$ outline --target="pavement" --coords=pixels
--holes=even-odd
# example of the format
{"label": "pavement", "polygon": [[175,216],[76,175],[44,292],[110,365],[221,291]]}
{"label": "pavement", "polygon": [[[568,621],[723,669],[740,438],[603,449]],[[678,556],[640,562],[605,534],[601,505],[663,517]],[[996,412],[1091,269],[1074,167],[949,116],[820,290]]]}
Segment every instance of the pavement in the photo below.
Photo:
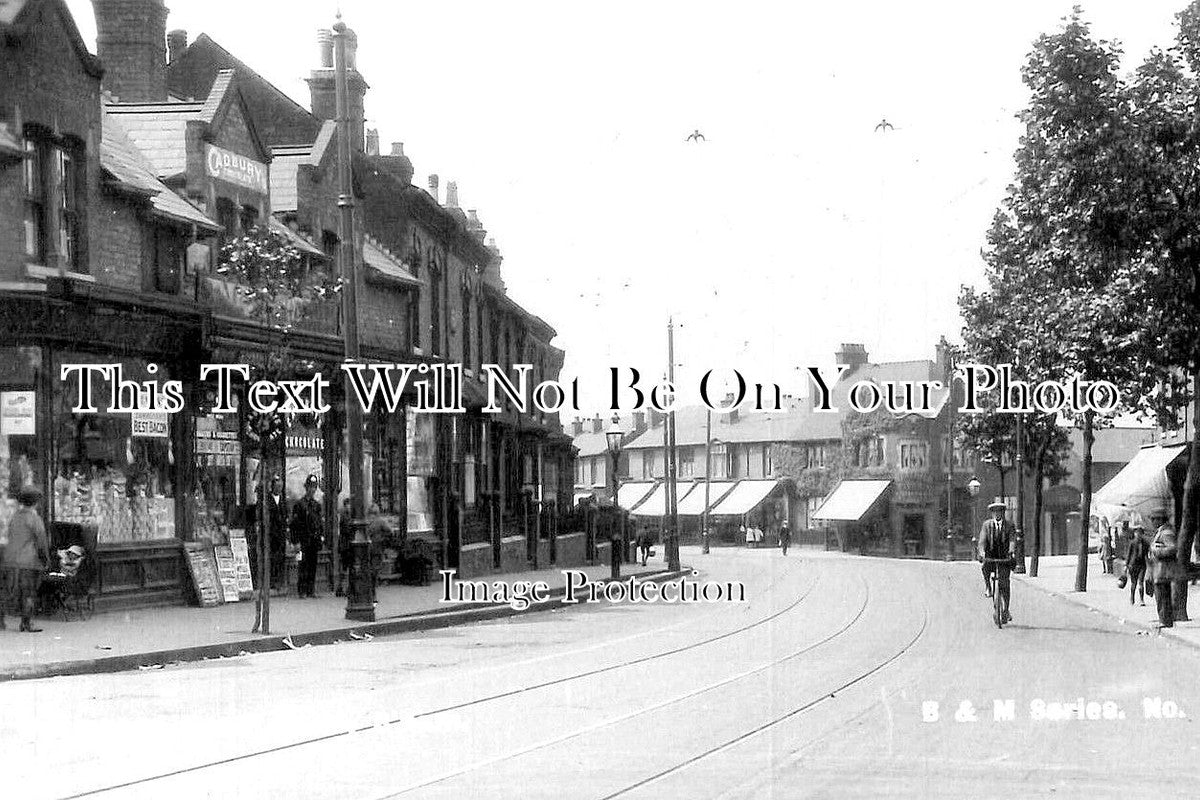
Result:
{"label": "pavement", "polygon": [[1113,575],[1104,574],[1101,564],[1095,554],[1089,554],[1087,592],[1078,592],[1074,590],[1077,559],[1075,555],[1040,557],[1039,562],[1039,576],[1033,579],[1027,575],[1013,575],[1014,580],[1117,620],[1122,624],[1152,632],[1193,647],[1200,648],[1200,587],[1189,587],[1189,610],[1192,617],[1190,622],[1177,622],[1173,628],[1156,629],[1157,616],[1154,598],[1145,597],[1146,606],[1130,605],[1128,588],[1118,588],[1117,581],[1123,571],[1122,562],[1117,560]]}
{"label": "pavement", "polygon": [[13,682],[1,686],[0,743],[3,795],[29,800],[159,800],[163,798],[306,800],[618,798],[622,800],[932,797],[939,798],[1124,798],[1137,793],[1196,798],[1200,777],[1198,650],[1120,623],[1117,618],[1018,583],[1015,623],[996,629],[976,564],[727,548],[705,555],[685,548],[684,562],[699,569],[699,581],[745,585],[736,602],[604,603],[336,645],[172,665],[160,669]]}
{"label": "pavement", "polygon": [[[346,599],[325,591],[312,599],[285,595],[270,598],[270,635],[254,634],[255,604],[250,600],[207,608],[188,606],[154,607],[97,614],[88,620],[58,615],[36,619],[40,634],[17,633],[17,618],[7,617],[8,630],[0,632],[0,681],[159,668],[169,664],[299,648],[465,624],[517,614],[549,610],[560,606],[565,580],[560,568],[477,577],[472,580],[546,582],[552,602],[534,604],[522,611],[504,603],[472,604],[441,602],[443,588],[440,580],[427,586],[384,585],[377,588],[376,622],[358,622],[345,619]],[[668,577],[661,563],[656,566],[622,565],[622,577]],[[605,580],[611,572],[608,565],[579,568],[593,580]]]}

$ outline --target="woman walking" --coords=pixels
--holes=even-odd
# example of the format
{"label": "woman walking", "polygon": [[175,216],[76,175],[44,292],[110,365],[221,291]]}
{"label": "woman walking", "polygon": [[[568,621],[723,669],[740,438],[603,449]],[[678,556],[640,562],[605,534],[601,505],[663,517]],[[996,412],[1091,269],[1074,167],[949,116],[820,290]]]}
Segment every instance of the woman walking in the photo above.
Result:
{"label": "woman walking", "polygon": [[[37,592],[42,578],[48,567],[48,544],[44,525],[36,510],[36,505],[41,499],[41,492],[32,486],[21,489],[18,495],[19,506],[9,523],[8,540],[0,567],[0,577],[9,609],[21,617],[20,630],[24,632],[40,632],[41,628],[34,628],[31,621],[35,608]],[[3,610],[0,610],[0,629],[4,629]]]}
{"label": "woman walking", "polygon": [[1140,605],[1145,607],[1145,593],[1144,578],[1146,570],[1149,547],[1143,526],[1135,526],[1132,531],[1133,535],[1127,549],[1126,558],[1126,575],[1130,592],[1130,605],[1134,604],[1135,592],[1140,596]]}

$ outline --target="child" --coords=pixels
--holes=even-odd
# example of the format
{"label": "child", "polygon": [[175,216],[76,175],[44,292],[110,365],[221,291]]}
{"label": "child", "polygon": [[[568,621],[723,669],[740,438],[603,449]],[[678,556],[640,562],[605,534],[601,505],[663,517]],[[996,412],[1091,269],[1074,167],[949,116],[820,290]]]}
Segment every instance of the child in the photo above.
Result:
{"label": "child", "polygon": [[1114,554],[1110,534],[1106,532],[1102,535],[1099,550],[1099,557],[1102,563],[1104,574],[1113,574]]}

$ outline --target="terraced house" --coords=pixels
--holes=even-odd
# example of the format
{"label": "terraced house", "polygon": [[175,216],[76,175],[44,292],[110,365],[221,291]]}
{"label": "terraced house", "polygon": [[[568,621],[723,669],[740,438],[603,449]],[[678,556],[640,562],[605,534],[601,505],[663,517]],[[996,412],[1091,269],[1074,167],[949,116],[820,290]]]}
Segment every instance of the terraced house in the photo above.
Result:
{"label": "terraced house", "polygon": [[[294,101],[208,36],[166,31],[167,11],[160,0],[97,0],[98,57],[90,53],[61,0],[28,0],[0,6],[0,216],[22,224],[0,226],[0,387],[7,410],[0,440],[0,523],[21,484],[47,486],[46,516],[55,531],[87,530],[99,555],[102,605],[181,602],[192,594],[184,559],[185,543],[219,543],[248,524],[262,472],[244,413],[214,413],[215,386],[198,378],[201,363],[276,363],[283,377],[337,373],[347,323],[337,303],[297,295],[287,306],[286,338],[256,315],[221,262],[222,245],[265,229],[299,253],[305,285],[318,286],[336,276],[339,229],[331,38],[321,33],[310,80],[311,110]],[[392,156],[380,156],[363,126],[366,82],[353,66],[356,42],[350,33],[356,223],[353,235],[360,283],[357,325],[365,358],[383,363],[464,363],[468,415],[414,414],[410,395],[396,413],[371,416],[366,431],[367,500],[378,504],[401,539],[424,542],[435,564],[455,566],[470,574],[582,559],[582,549],[559,523],[570,502],[573,451],[554,414],[482,415],[480,362],[532,363],[536,379],[556,377],[563,361],[550,326],[508,298],[500,273],[501,259],[473,213],[414,185]],[[308,473],[320,478],[328,542],[333,542],[339,503],[348,486],[342,403],[337,396],[330,414],[294,417],[266,457],[294,499]],[[189,403],[184,413],[168,415],[71,414],[69,385],[57,379],[63,363],[119,364],[126,381],[182,380]]]}

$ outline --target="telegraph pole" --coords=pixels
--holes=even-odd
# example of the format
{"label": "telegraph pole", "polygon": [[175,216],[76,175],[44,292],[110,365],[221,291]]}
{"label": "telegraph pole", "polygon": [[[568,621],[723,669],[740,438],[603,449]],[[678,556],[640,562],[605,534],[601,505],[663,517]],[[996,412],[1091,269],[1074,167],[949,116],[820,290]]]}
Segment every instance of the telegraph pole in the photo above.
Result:
{"label": "telegraph pole", "polygon": [[[357,316],[357,280],[352,175],[346,44],[347,25],[339,18],[333,27],[335,59],[335,92],[338,142],[339,272],[342,282],[342,320],[345,362],[358,361],[360,355]],[[362,409],[353,400],[347,378],[343,380],[343,398],[346,414],[351,522],[357,544],[363,545],[361,533],[364,527],[363,422]],[[367,548],[355,546],[355,567],[359,573],[357,581],[353,572],[347,598],[346,618],[362,621],[374,621],[373,585],[364,593],[364,582],[370,580],[370,576],[360,574],[370,569]]]}
{"label": "telegraph pole", "polygon": [[710,502],[711,460],[711,451],[712,437],[711,433],[712,417],[711,409],[706,406],[706,432],[705,455],[705,485],[704,508],[702,515],[702,530],[703,552],[707,554],[710,549],[709,515],[708,511]]}
{"label": "telegraph pole", "polygon": [[[669,445],[667,508],[668,520],[668,544],[666,550],[669,571],[676,571],[680,570],[678,531],[677,496],[676,415],[674,409],[675,394],[671,392],[672,408],[668,413],[667,424]],[[675,378],[674,373],[674,331],[673,320],[669,319],[668,328],[668,381],[673,387]]]}

